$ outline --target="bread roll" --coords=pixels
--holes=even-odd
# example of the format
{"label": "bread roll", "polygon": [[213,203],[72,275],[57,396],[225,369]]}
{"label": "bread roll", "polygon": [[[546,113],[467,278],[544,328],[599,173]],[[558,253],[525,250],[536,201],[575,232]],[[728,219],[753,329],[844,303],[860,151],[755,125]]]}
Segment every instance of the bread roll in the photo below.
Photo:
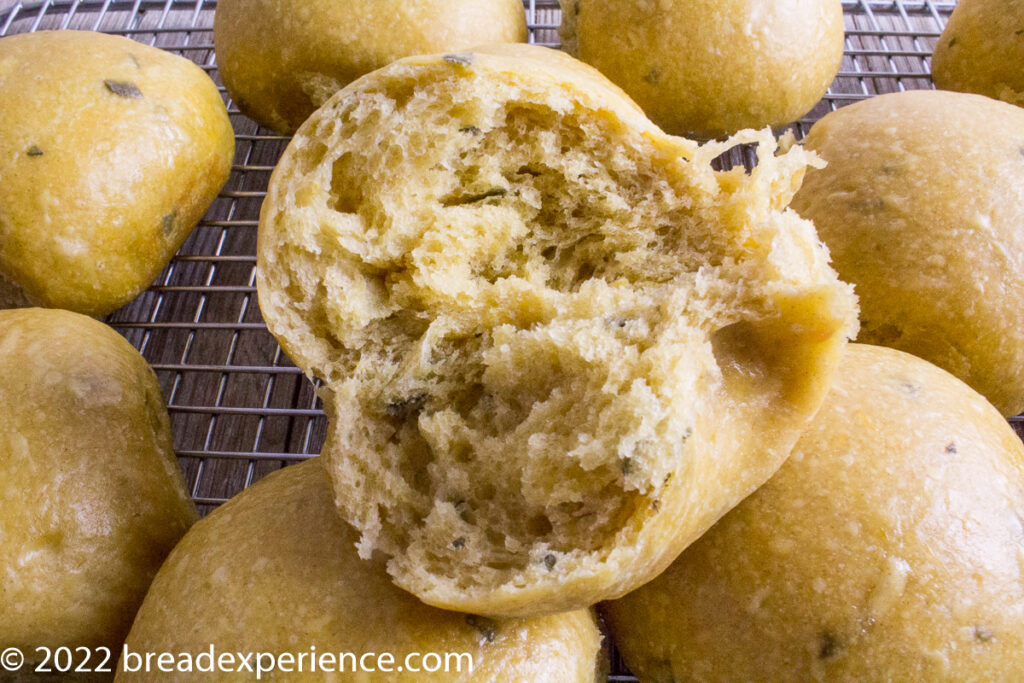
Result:
{"label": "bread roll", "polygon": [[[342,512],[361,533],[360,553],[385,552],[395,581],[431,605],[498,616],[524,616],[573,609],[628,591],[659,573],[681,549],[776,470],[823,396],[837,355],[854,326],[855,306],[849,287],[836,279],[811,225],[784,209],[811,158],[799,149],[777,157],[775,140],[765,132],[706,147],[664,134],[599,73],[559,52],[532,46],[504,46],[489,51],[409,58],[373,73],[340,92],[298,131],[272,177],[260,221],[258,284],[261,308],[271,330],[297,365],[323,381],[330,426],[324,451]],[[762,162],[753,173],[712,171],[711,160],[739,141],[757,141]]]}
{"label": "bread roll", "polygon": [[1024,446],[996,409],[970,388],[941,369],[905,353],[879,347],[849,345],[827,401],[778,473],[695,543],[658,579],[604,609],[617,643],[632,671],[642,680],[761,681],[1015,681],[1024,667],[1024,578],[1021,571],[1024,504]]}
{"label": "bread roll", "polygon": [[743,129],[785,125],[808,113],[823,96],[839,70],[844,46],[843,10],[840,0],[733,0],[576,0],[563,4],[561,32],[563,48],[598,69],[632,96],[653,121],[670,133],[717,137]]}
{"label": "bread roll", "polygon": [[[0,310],[0,555],[0,646],[20,648],[31,663],[38,647],[107,647],[112,651],[111,668],[146,591],[162,560],[197,517],[174,455],[169,420],[155,376],[138,352],[124,339],[103,324],[71,312],[40,309]],[[95,652],[90,666],[98,665],[103,657]]]}
{"label": "bread roll", "polygon": [[[355,552],[356,533],[337,516],[330,482],[318,458],[272,474],[199,522],[176,548],[156,578],[132,628],[126,647],[131,652],[203,653],[213,645],[216,652],[317,653],[351,653],[377,671],[354,674],[350,661],[344,674],[311,670],[308,656],[303,670],[263,673],[263,681],[367,680],[382,681],[545,681],[553,683],[595,683],[606,669],[600,634],[591,610],[583,610],[542,618],[502,621],[443,611],[425,605],[390,583],[382,560],[362,561]],[[448,669],[425,674],[424,667],[435,667],[448,654],[470,654],[472,662],[449,659]],[[153,675],[121,671],[117,681],[150,681]],[[207,681],[209,673],[177,674],[176,681]],[[361,659],[367,653],[393,655],[393,664],[379,664],[376,658]],[[217,681],[253,680],[253,674],[217,675]],[[401,667],[406,670],[384,671],[382,667]]]}
{"label": "bread roll", "polygon": [[43,31],[0,38],[0,306],[31,304],[102,316],[130,301],[153,281],[195,226],[228,178],[235,145],[231,125],[216,86],[198,66],[183,58],[121,37],[86,31]]}
{"label": "bread roll", "polygon": [[306,118],[335,92],[352,81],[403,56],[468,49],[478,45],[497,42],[524,42],[528,36],[522,0],[221,0],[217,3],[214,37],[220,73],[231,96],[241,111],[262,125],[284,134],[292,134]]}
{"label": "bread roll", "polygon": [[936,46],[932,60],[932,73],[935,84],[942,89],[981,94],[1024,107],[1024,0],[959,0]]}
{"label": "bread roll", "polygon": [[802,215],[814,221],[842,279],[854,284],[861,303],[861,331],[858,341],[898,348],[931,361],[968,383],[1008,416],[1024,411],[1024,233],[1024,110],[980,96],[946,92],[914,91],[879,96],[843,108],[816,122],[804,143],[828,162],[826,169],[810,171],[792,206]]}

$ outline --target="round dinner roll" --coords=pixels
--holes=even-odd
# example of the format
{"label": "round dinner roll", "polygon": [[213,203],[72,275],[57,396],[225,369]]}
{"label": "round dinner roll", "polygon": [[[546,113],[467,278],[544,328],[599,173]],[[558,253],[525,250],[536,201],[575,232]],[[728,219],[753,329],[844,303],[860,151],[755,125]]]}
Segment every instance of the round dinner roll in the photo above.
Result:
{"label": "round dinner roll", "polygon": [[810,171],[792,206],[803,216],[814,221],[842,279],[855,285],[861,304],[861,331],[858,341],[901,349],[937,364],[971,385],[1008,417],[1024,409],[1024,243],[1024,109],[976,95],[934,91],[911,91],[875,97],[840,109],[816,123],[804,143],[828,162],[826,169]]}
{"label": "round dinner roll", "polygon": [[[264,318],[294,362],[322,382],[330,426],[324,450],[342,513],[361,532],[360,553],[385,552],[395,582],[434,606],[496,616],[526,616],[573,609],[625,593],[658,574],[686,545],[773,473],[822,399],[838,354],[855,325],[855,303],[849,287],[838,281],[810,223],[784,209],[812,158],[799,148],[776,156],[777,144],[767,131],[708,146],[665,135],[601,74],[559,51],[512,44],[484,51],[408,58],[373,73],[341,91],[299,130],[272,176],[259,227],[258,288]],[[713,172],[711,160],[741,141],[758,143],[761,163],[754,171]]]}
{"label": "round dinner roll", "polygon": [[198,222],[228,178],[234,150],[233,131],[217,87],[198,66],[185,59],[126,38],[87,31],[43,31],[0,38],[0,306],[27,304],[66,309],[101,317],[130,301],[154,280]]}
{"label": "round dinner roll", "polygon": [[[131,344],[107,326],[79,314],[47,309],[0,310],[0,577],[0,647],[19,647],[30,662],[41,656],[36,647],[108,647],[112,664],[150,583],[167,554],[197,517],[174,454],[169,419],[154,373]],[[94,652],[90,666],[98,665],[103,656]]]}
{"label": "round dinner roll", "polygon": [[932,73],[935,84],[942,89],[981,94],[1024,107],[1024,0],[959,0],[935,48],[932,60]]}
{"label": "round dinner roll", "polygon": [[1004,681],[1017,680],[1024,667],[1024,446],[1005,420],[984,398],[946,372],[909,354],[880,347],[849,345],[825,404],[778,473],[695,543],[661,576],[625,598],[605,605],[603,610],[626,662],[642,681]]}
{"label": "round dinner roll", "polygon": [[331,95],[358,77],[407,56],[447,51],[457,51],[488,43],[523,42],[528,38],[523,0],[219,0],[213,30],[220,75],[238,108],[257,123],[289,136]]}
{"label": "round dinner roll", "polygon": [[[601,635],[591,609],[538,618],[501,621],[431,608],[391,584],[382,560],[360,560],[354,547],[359,536],[337,515],[330,481],[317,458],[273,473],[198,523],[174,550],[152,584],[125,645],[132,653],[165,652],[196,654],[209,651],[297,655],[291,671],[280,669],[263,674],[263,680],[298,681],[340,680],[595,683],[607,669]],[[117,681],[151,681],[153,674],[133,671],[135,659],[124,657]],[[176,675],[176,681],[207,681],[210,674],[198,672]],[[217,681],[253,680],[252,674],[217,675]],[[368,653],[391,655],[392,663],[362,657]],[[326,652],[335,658],[330,670],[320,662]],[[354,666],[373,666],[360,675]],[[351,653],[356,659],[341,659],[341,653]]]}
{"label": "round dinner roll", "polygon": [[596,68],[621,87],[642,107],[653,121],[670,133],[716,137],[743,129],[783,125],[799,119],[820,100],[839,71],[844,45],[843,9],[840,0],[660,0],[576,0],[563,4],[561,32],[563,48]]}

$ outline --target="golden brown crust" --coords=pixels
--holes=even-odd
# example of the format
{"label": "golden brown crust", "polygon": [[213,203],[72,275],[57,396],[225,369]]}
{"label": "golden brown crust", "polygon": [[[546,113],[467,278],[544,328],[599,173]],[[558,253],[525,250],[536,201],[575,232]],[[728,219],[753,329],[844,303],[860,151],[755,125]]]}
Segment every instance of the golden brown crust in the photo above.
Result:
{"label": "golden brown crust", "polygon": [[897,348],[929,360],[970,384],[1006,415],[1016,415],[1024,406],[1024,274],[1024,109],[976,95],[930,91],[911,91],[877,97],[839,109],[815,124],[804,143],[828,162],[826,169],[810,171],[792,206],[802,215],[814,221],[841,277],[854,284],[861,302],[862,326],[859,341]]}
{"label": "golden brown crust", "polygon": [[232,128],[217,88],[199,67],[184,58],[120,37],[85,31],[44,31],[10,36],[0,40],[0,182],[0,273],[21,288],[26,299],[37,305],[68,309],[94,316],[105,315],[130,300],[150,284],[198,222],[228,178],[234,147]]}
{"label": "golden brown crust", "polygon": [[522,0],[223,0],[217,4],[214,35],[220,73],[231,96],[244,114],[282,134],[292,134],[307,117],[334,93],[357,78],[402,57],[446,51],[455,52],[488,43],[525,42],[528,34]]}
{"label": "golden brown crust", "polygon": [[[798,149],[776,156],[776,141],[765,132],[706,147],[662,133],[616,88],[588,66],[544,47],[506,46],[477,52],[409,58],[364,77],[335,96],[296,135],[273,175],[260,220],[258,284],[264,319],[297,364],[324,381],[330,427],[324,450],[343,514],[362,532],[361,551],[383,550],[398,584],[436,606],[488,614],[524,616],[570,609],[623,593],[658,574],[679,551],[777,468],[822,396],[837,354],[854,325],[854,299],[832,272],[810,224],[783,210],[811,158]],[[758,142],[761,165],[752,173],[711,171],[711,160],[732,144]]]}
{"label": "golden brown crust", "polygon": [[170,425],[155,376],[138,352],[113,330],[84,316],[54,309],[0,310],[0,480],[0,574],[4,577],[0,607],[0,643],[34,654],[36,647],[119,647],[151,580],[168,552],[197,517],[172,448]]}
{"label": "golden brown crust", "polygon": [[779,472],[709,531],[656,580],[604,609],[620,650],[640,680],[769,681],[829,680],[972,681],[1013,680],[1024,666],[1024,581],[1021,576],[1022,518],[1024,511],[1024,445],[995,409],[958,379],[924,361],[889,348],[849,345],[828,399]]}
{"label": "golden brown crust", "polygon": [[[355,553],[356,533],[336,515],[330,482],[317,459],[269,475],[197,524],[176,548],[156,578],[126,642],[131,651],[203,653],[212,643],[218,652],[310,652],[391,653],[400,665],[408,653],[467,653],[473,656],[474,669],[431,674],[430,681],[549,681],[553,683],[594,683],[602,660],[601,636],[591,611],[583,610],[542,618],[498,621],[428,607],[391,583],[382,560],[364,561]],[[377,671],[372,680],[420,681],[427,675],[408,671],[389,675]],[[325,674],[287,674],[277,671],[266,680],[323,680]],[[150,680],[147,675],[121,675],[117,681]],[[176,681],[209,680],[198,674],[173,677]],[[247,674],[217,680],[252,680]]]}
{"label": "golden brown crust", "polygon": [[627,91],[657,124],[670,133],[717,137],[743,129],[788,124],[806,113],[821,99],[840,68],[844,43],[843,15],[840,0],[671,0],[654,3],[637,0],[575,0],[563,11],[561,32],[563,47],[600,71]]}
{"label": "golden brown crust", "polygon": [[932,60],[932,71],[935,84],[942,89],[981,94],[1024,107],[1024,45],[1024,0],[961,0],[955,8],[936,46]]}

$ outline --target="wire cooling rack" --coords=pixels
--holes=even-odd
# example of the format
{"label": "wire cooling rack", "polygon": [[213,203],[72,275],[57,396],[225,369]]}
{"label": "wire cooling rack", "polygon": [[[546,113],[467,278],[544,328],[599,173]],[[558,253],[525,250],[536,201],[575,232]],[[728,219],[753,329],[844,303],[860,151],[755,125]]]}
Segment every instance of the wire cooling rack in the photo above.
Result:
{"label": "wire cooling rack", "polygon": [[[236,132],[237,150],[230,180],[202,222],[151,288],[129,305],[111,315],[107,321],[132,342],[155,368],[172,417],[176,449],[194,498],[204,514],[272,470],[319,453],[327,425],[311,384],[289,361],[265,327],[258,308],[254,276],[258,214],[270,173],[288,141],[261,128],[240,114],[221,87]],[[841,71],[824,99],[792,128],[801,138],[813,122],[835,108],[876,94],[930,87],[930,55],[954,3],[929,0],[844,0],[846,48]],[[69,0],[23,3],[0,0],[0,36],[46,29],[85,29],[117,34],[185,56],[203,68],[219,83],[211,36],[216,2],[205,0]],[[557,0],[525,0],[531,42],[557,48],[560,16]],[[615,657],[610,681],[634,681]],[[738,150],[725,163],[751,163],[745,151]]]}

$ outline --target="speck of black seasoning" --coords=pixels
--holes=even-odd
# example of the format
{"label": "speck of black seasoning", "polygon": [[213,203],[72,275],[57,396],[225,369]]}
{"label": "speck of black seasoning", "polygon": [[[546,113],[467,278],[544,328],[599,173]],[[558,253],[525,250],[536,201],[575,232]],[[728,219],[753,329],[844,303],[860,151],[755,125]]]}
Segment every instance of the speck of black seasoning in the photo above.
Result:
{"label": "speck of black seasoning", "polygon": [[661,78],[661,71],[656,67],[652,67],[643,77],[644,81],[650,84],[655,85],[659,83]]}
{"label": "speck of black seasoning", "polygon": [[489,643],[493,642],[496,635],[497,627],[497,622],[488,618],[475,615],[466,615],[466,623],[477,631],[483,640]]}
{"label": "speck of black seasoning", "polygon": [[958,39],[955,35],[953,38],[952,36],[948,42],[948,47],[952,47],[956,45],[958,41]]}
{"label": "speck of black seasoning", "polygon": [[452,541],[452,547],[455,549],[461,549],[465,547],[466,541],[465,537],[459,537]]}
{"label": "speck of black seasoning", "polygon": [[975,626],[973,630],[974,637],[978,642],[987,643],[991,641],[995,638],[995,634],[989,629],[983,626]]}
{"label": "speck of black seasoning", "polygon": [[393,400],[386,405],[384,410],[386,415],[396,419],[405,420],[422,410],[427,400],[427,394],[423,392],[418,392],[406,398]]}
{"label": "speck of black seasoning", "polygon": [[661,503],[660,499],[653,499],[650,506],[652,511],[656,512],[660,511]]}
{"label": "speck of black seasoning", "polygon": [[467,66],[472,64],[473,60],[472,54],[468,53],[459,53],[457,54],[447,54],[443,55],[442,59],[447,62],[456,65]]}
{"label": "speck of black seasoning", "polygon": [[623,475],[629,475],[633,470],[633,459],[630,457],[624,457],[620,462],[620,469]]}
{"label": "speck of black seasoning", "polygon": [[945,448],[945,453],[953,455],[958,453],[956,444],[954,442],[950,442]]}
{"label": "speck of black seasoning", "polygon": [[172,210],[171,212],[163,216],[161,220],[161,224],[164,235],[167,236],[171,235],[174,229],[175,220],[177,215],[177,210]]}
{"label": "speck of black seasoning", "polygon": [[26,151],[27,156],[32,157],[36,157],[43,156],[44,152],[38,145],[31,145]]}
{"label": "speck of black seasoning", "polygon": [[133,99],[143,97],[142,93],[136,85],[129,81],[119,81],[109,79],[102,81],[108,91],[118,96]]}
{"label": "speck of black seasoning", "polygon": [[915,398],[919,395],[920,387],[913,383],[908,381],[903,381],[900,384],[901,389],[909,396]]}
{"label": "speck of black seasoning", "polygon": [[555,555],[550,553],[545,555],[543,559],[543,563],[548,571],[552,571],[556,565],[557,559]]}
{"label": "speck of black seasoning", "polygon": [[459,129],[459,132],[474,135],[479,135],[483,132],[479,127],[470,125],[469,126],[465,126]]}
{"label": "speck of black seasoning", "polygon": [[830,659],[838,654],[839,650],[839,644],[835,635],[829,631],[825,631],[820,634],[819,640],[818,657],[822,660]]}

